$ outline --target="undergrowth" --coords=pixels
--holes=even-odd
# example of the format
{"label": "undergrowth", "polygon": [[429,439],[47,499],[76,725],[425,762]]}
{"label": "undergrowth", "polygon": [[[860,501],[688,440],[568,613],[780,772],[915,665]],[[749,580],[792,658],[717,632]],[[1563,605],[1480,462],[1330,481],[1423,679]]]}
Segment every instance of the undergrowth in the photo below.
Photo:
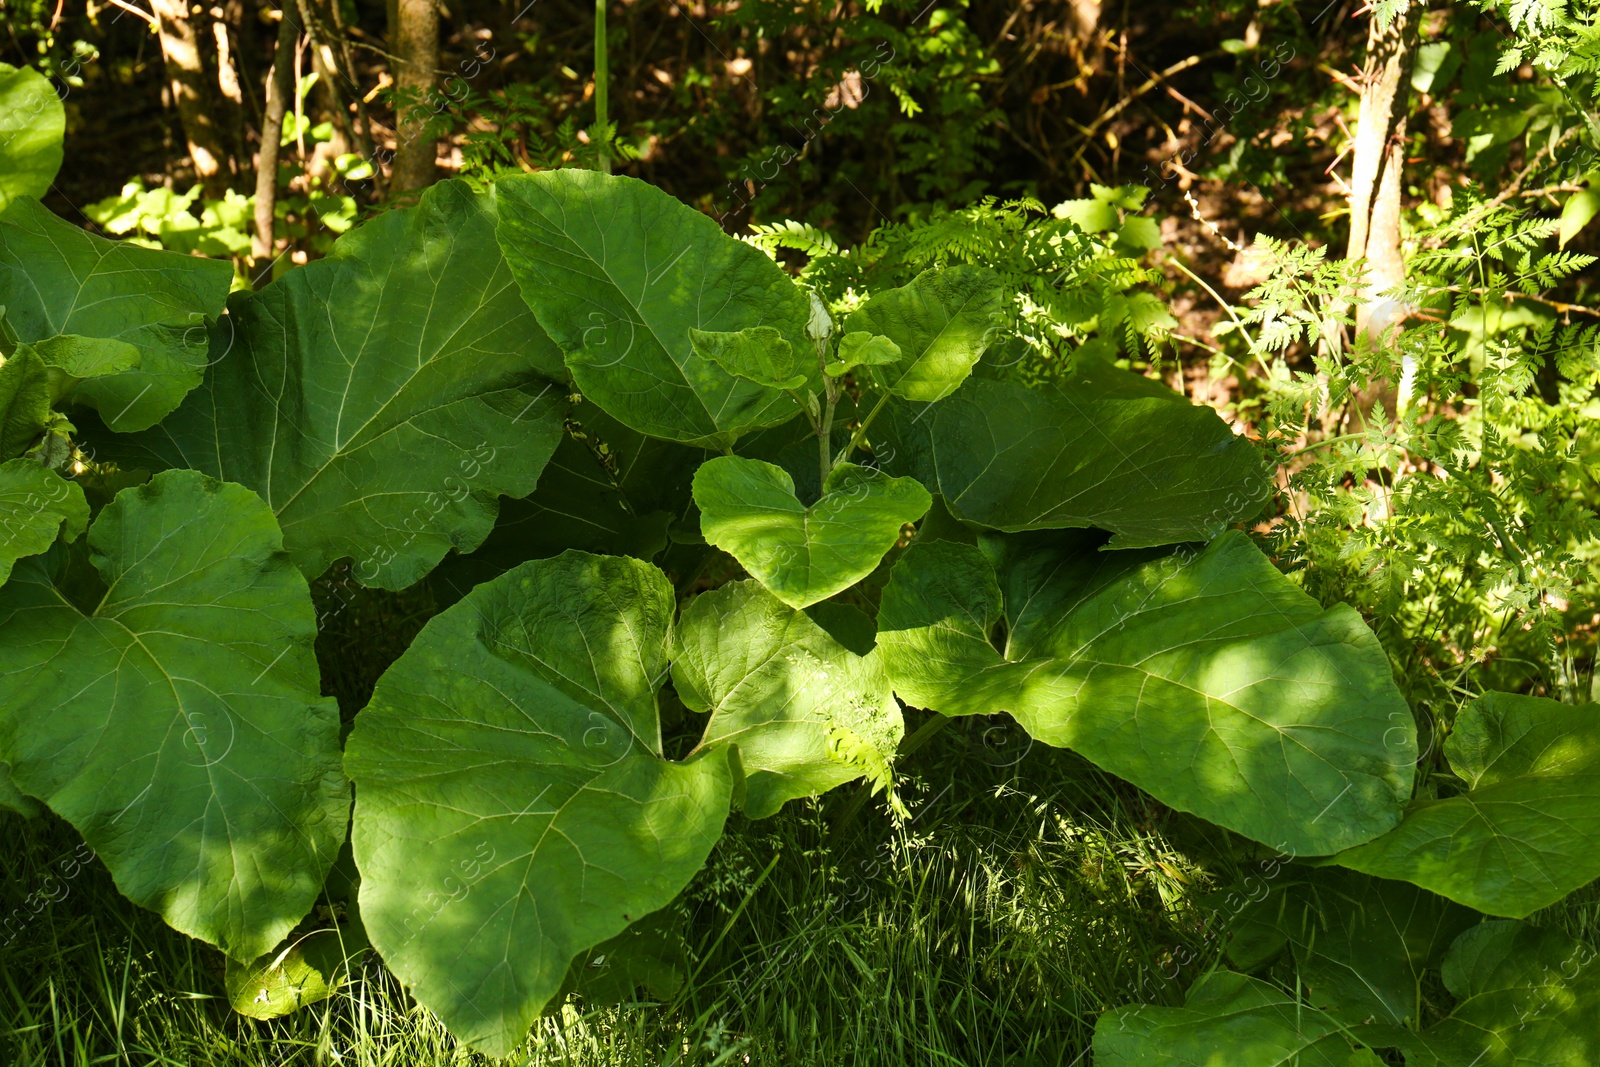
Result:
{"label": "undergrowth", "polygon": [[[571,999],[539,1026],[513,1064],[1074,1064],[1085,1056],[1096,1015],[1126,1000],[1139,974],[1160,973],[1180,948],[1201,967],[1218,946],[1203,934],[1202,893],[1235,875],[1224,858],[1200,864],[1190,857],[1213,852],[1200,827],[1065,752],[1034,746],[1015,728],[967,719],[941,732],[910,762],[900,786],[912,816],[898,825],[874,812],[843,816],[849,797],[797,805],[758,823],[741,818],[677,906],[686,914],[691,975],[674,1002],[591,1009]],[[125,902],[97,862],[66,879],[61,865],[78,847],[72,829],[48,814],[30,821],[7,815],[10,850],[0,897],[5,914],[30,915],[0,952],[0,1059],[11,1064],[359,1065],[487,1063],[464,1050],[370,957],[329,1000],[270,1023],[232,1014],[222,993],[222,956]],[[1190,974],[1166,982],[1175,1000]]]}

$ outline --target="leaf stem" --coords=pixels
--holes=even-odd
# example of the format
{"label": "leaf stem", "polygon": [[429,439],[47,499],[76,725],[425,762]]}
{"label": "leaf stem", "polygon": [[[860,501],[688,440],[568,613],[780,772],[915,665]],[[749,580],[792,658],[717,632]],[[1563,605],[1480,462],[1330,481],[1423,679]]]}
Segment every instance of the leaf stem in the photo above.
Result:
{"label": "leaf stem", "polygon": [[1169,253],[1168,260],[1182,272],[1208,292],[1217,302],[1229,317],[1245,339],[1258,364],[1271,380],[1271,369],[1265,362],[1260,353],[1258,342],[1252,339],[1244,324],[1234,310],[1231,304],[1222,298],[1220,294],[1202,278],[1188,267],[1176,256]]}
{"label": "leaf stem", "polygon": [[814,433],[820,434],[821,429],[817,417],[813,415],[804,395],[799,390],[785,390],[795,401],[804,414]]}
{"label": "leaf stem", "polygon": [[611,173],[611,163],[608,152],[608,61],[606,13],[606,0],[595,0],[594,39],[595,50],[594,71],[595,85],[594,89],[598,164],[601,172],[607,174]]}
{"label": "leaf stem", "polygon": [[851,438],[839,456],[838,461],[842,462],[848,459],[863,440],[868,429],[887,402],[891,394],[886,391],[882,394],[866,417],[853,433]]}
{"label": "leaf stem", "polygon": [[818,363],[825,392],[825,400],[826,406],[818,433],[821,484],[825,486],[833,465],[831,442],[832,425],[840,394],[839,383],[826,372],[828,344],[825,338],[817,341]]}

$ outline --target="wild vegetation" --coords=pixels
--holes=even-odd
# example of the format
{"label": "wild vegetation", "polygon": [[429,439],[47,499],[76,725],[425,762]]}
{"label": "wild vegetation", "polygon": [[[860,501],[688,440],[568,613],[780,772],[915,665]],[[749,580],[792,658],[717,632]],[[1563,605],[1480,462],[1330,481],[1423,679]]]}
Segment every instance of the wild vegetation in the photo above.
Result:
{"label": "wild vegetation", "polygon": [[1274,4],[1114,12],[1097,4],[596,6],[296,3],[206,8],[114,1],[113,8],[3,7],[15,63],[0,66],[0,853],[0,1048],[16,1063],[511,1063],[1592,1064],[1600,1053],[1593,885],[1600,876],[1600,690],[1596,678],[1600,338],[1589,225],[1600,210],[1600,8],[1586,2]]}

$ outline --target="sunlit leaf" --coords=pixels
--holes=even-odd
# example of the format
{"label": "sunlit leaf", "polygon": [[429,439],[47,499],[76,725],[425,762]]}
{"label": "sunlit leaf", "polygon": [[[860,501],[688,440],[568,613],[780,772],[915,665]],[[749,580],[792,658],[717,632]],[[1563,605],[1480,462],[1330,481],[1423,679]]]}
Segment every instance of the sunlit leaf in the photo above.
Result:
{"label": "sunlit leaf", "polygon": [[1451,766],[1470,786],[1464,794],[1444,799],[1417,801],[1392,833],[1335,857],[1338,864],[1381,877],[1409,881],[1486,913],[1520,918],[1549,905],[1600,876],[1600,705],[1576,707],[1541,698],[1490,692],[1462,710],[1444,747]]}
{"label": "sunlit leaf", "polygon": [[749,430],[780,424],[800,413],[792,398],[781,391],[738,378],[695,351],[689,330],[728,333],[761,326],[771,327],[799,353],[815,350],[805,334],[807,303],[800,289],[760,250],[726,235],[709,217],[642,181],[581,170],[563,170],[500,180],[495,192],[501,218],[497,236],[525,297],[544,328],[565,353],[567,364],[583,395],[623,423],[645,434],[721,449]]}
{"label": "sunlit leaf", "polygon": [[501,495],[521,497],[532,491],[560,438],[565,392],[550,376],[563,374],[558,353],[521,301],[505,261],[495,252],[493,200],[454,181],[430,188],[417,208],[388,212],[337,241],[332,256],[290,272],[259,293],[236,295],[218,331],[213,364],[204,383],[173,416],[133,441],[107,441],[100,452],[133,465],[189,467],[247,485],[267,500],[283,527],[286,546],[308,577],[316,577],[342,556],[355,560],[355,576],[365,584],[400,589],[423,577],[449,550],[471,551],[490,534]]}
{"label": "sunlit leaf", "polygon": [[230,264],[100,239],[56,216],[31,199],[21,199],[0,212],[0,306],[4,306],[6,324],[20,343],[41,342],[62,335],[76,335],[82,345],[101,342],[119,359],[129,345],[139,353],[138,366],[82,382],[71,394],[72,401],[94,407],[112,430],[131,431],[148,428],[173,410],[201,380],[211,346],[207,324],[221,313],[233,276]]}
{"label": "sunlit leaf", "polygon": [[734,457],[718,457],[703,463],[694,478],[694,498],[701,511],[701,527],[707,542],[727,551],[784,603],[801,609],[843,591],[869,574],[900,537],[903,526],[923,516],[932,499],[922,486],[910,478],[893,478],[872,469],[842,462],[829,475],[821,499],[807,508],[795,495],[793,480],[782,468],[765,462]]}
{"label": "sunlit leaf", "polygon": [[[1416,744],[1412,715],[1392,682],[1387,656],[1357,614],[1345,606],[1324,610],[1275,569],[1248,539],[1234,532],[1198,552],[1101,552],[1094,538],[1082,534],[986,535],[980,548],[944,541],[913,545],[897,563],[881,601],[877,635],[895,690],[906,702],[950,715],[1009,713],[1037,740],[1073,749],[1163,801],[1294,855],[1320,855],[1375,837],[1393,827],[1410,792]],[[1003,646],[995,647],[996,623],[1007,622]]]}
{"label": "sunlit leaf", "polygon": [[65,129],[65,108],[54,87],[46,77],[30,67],[19,68],[0,62],[0,211],[17,197],[43,197],[52,187],[63,160],[63,140]]}
{"label": "sunlit leaf", "polygon": [[861,332],[885,338],[900,350],[900,360],[882,365],[873,373],[893,395],[917,402],[937,401],[958,389],[1000,328],[1004,303],[999,277],[989,268],[967,266],[925,270],[906,286],[877,293],[845,320],[846,334]]}

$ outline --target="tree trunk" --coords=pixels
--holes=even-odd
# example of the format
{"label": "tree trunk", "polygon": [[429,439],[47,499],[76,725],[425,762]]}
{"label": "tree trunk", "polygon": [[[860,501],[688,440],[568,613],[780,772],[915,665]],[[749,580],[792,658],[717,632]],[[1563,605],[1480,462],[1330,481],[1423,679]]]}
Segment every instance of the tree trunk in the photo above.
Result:
{"label": "tree trunk", "polygon": [[286,0],[282,7],[273,66],[268,73],[255,189],[252,279],[257,288],[270,280],[274,246],[274,228],[279,154],[283,123],[293,86],[293,70],[300,34],[294,0]]}
{"label": "tree trunk", "polygon": [[173,101],[177,107],[196,174],[208,197],[220,199],[229,187],[228,159],[217,124],[208,104],[213,92],[201,54],[199,34],[190,19],[186,0],[151,0]]}
{"label": "tree trunk", "polygon": [[392,167],[391,191],[400,192],[422,189],[436,180],[436,143],[424,136],[427,116],[426,111],[416,106],[431,101],[439,53],[439,18],[436,0],[394,0],[391,9],[390,41],[395,60],[394,82],[400,102],[397,108],[396,151]]}
{"label": "tree trunk", "polygon": [[1405,12],[1381,28],[1375,18],[1371,19],[1355,143],[1350,199],[1351,225],[1347,258],[1365,258],[1368,268],[1366,283],[1356,310],[1357,334],[1378,334],[1401,315],[1401,301],[1380,295],[1401,285],[1404,280],[1400,224],[1410,78],[1424,2],[1412,0]]}

